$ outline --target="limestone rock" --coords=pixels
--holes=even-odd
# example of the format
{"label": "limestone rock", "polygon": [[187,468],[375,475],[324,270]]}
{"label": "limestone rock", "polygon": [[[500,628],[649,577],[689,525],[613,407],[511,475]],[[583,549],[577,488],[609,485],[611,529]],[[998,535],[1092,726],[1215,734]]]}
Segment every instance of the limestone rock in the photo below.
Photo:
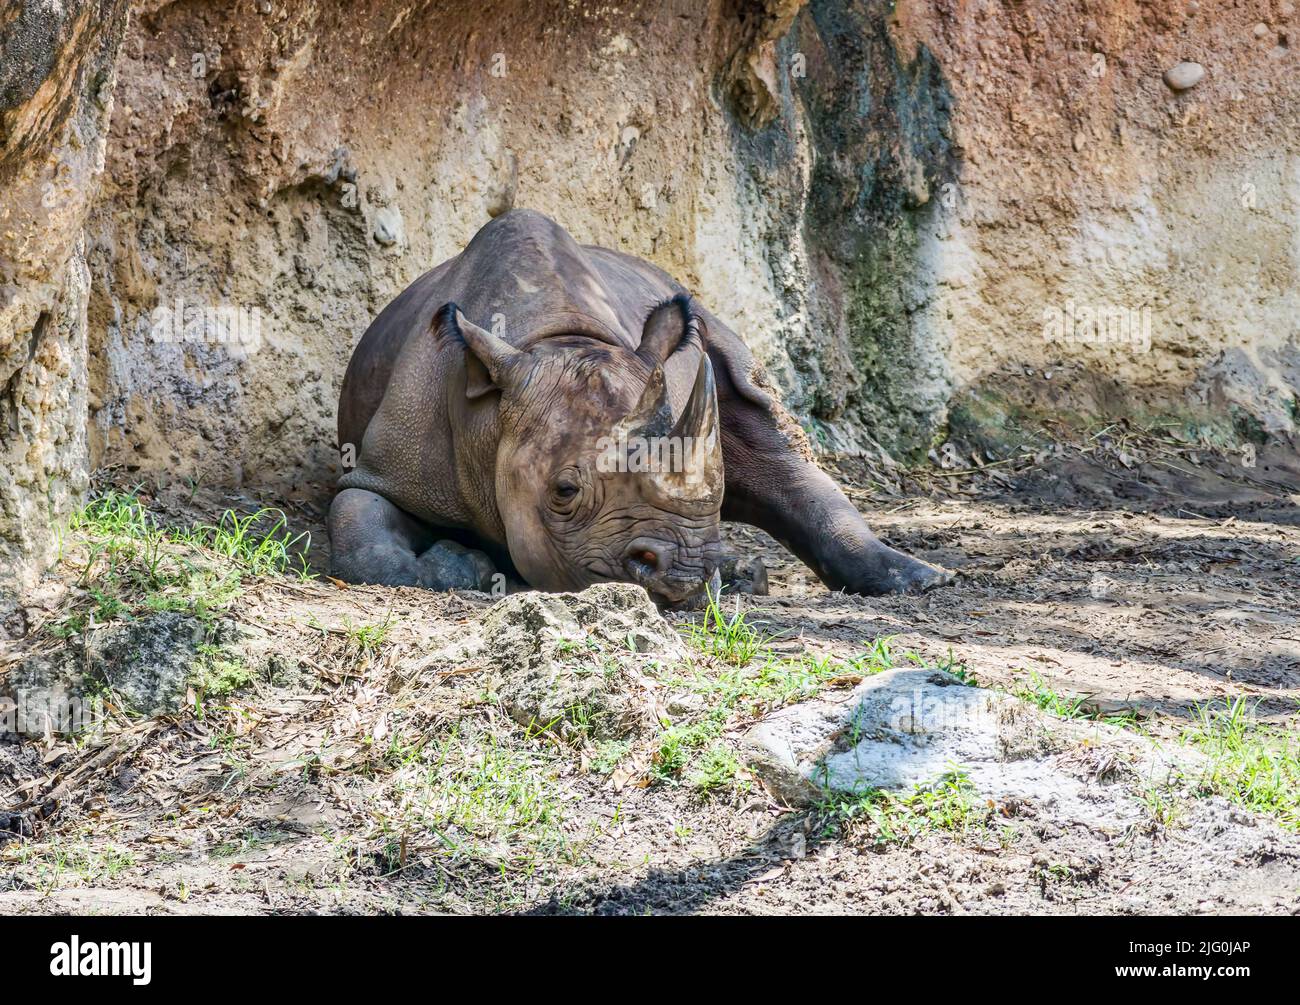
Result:
{"label": "limestone rock", "polygon": [[615,736],[635,732],[653,721],[653,703],[646,692],[657,671],[685,658],[685,647],[677,632],[662,617],[644,589],[634,584],[598,584],[579,593],[552,594],[528,592],[511,595],[491,609],[483,624],[484,653],[495,673],[497,694],[505,710],[520,724],[540,729],[562,723],[590,730],[594,736]]}
{"label": "limestone rock", "polygon": [[1119,821],[1138,817],[1138,801],[1118,791],[1109,798],[1099,789],[1119,773],[1159,780],[1175,775],[1189,754],[1176,761],[1137,738],[1102,724],[1063,720],[1009,694],[964,685],[949,674],[931,669],[896,669],[872,676],[846,695],[813,700],[776,711],[747,732],[741,749],[749,765],[775,795],[793,805],[814,804],[828,792],[858,795],[877,789],[908,793],[956,769],[964,771],[981,798],[1030,798],[1056,808],[1065,818],[1092,819],[1109,816]]}
{"label": "limestone rock", "polygon": [[[196,674],[201,644],[223,645],[236,639],[235,627],[224,622],[212,629],[196,618],[176,612],[163,612],[140,620],[89,628],[52,652],[35,655],[12,668],[2,682],[8,708],[15,706],[26,714],[44,707],[73,709],[77,716],[89,716],[97,695],[130,712],[148,716],[178,711]],[[65,732],[56,722],[54,732]],[[80,725],[91,724],[85,717]]]}
{"label": "limestone rock", "polygon": [[28,584],[55,548],[49,527],[63,520],[86,483],[87,305],[90,293],[83,228],[103,169],[116,59],[127,23],[128,0],[67,0],[55,4],[24,0],[6,5],[0,20],[0,273],[0,626],[13,603],[7,596]]}

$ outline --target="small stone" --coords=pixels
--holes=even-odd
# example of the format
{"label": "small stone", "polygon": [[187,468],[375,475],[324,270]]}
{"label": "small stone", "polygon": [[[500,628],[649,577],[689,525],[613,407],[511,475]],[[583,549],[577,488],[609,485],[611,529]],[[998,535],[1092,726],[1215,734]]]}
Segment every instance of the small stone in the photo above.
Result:
{"label": "small stone", "polygon": [[373,236],[377,243],[383,246],[390,246],[399,242],[404,234],[404,226],[400,210],[394,206],[383,206],[376,212],[372,230]]}
{"label": "small stone", "polygon": [[1259,39],[1262,39],[1269,34],[1269,27],[1263,22],[1256,24],[1253,30],[1254,36]]}
{"label": "small stone", "polygon": [[1185,91],[1195,86],[1203,79],[1205,72],[1204,67],[1197,62],[1184,61],[1175,65],[1165,72],[1163,78],[1166,85],[1175,91]]}

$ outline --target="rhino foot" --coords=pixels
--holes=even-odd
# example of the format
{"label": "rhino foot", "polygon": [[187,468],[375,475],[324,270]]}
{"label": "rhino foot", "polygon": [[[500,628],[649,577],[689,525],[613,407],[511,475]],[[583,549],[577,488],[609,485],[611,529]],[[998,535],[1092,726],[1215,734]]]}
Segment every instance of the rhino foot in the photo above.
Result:
{"label": "rhino foot", "polygon": [[917,559],[875,542],[875,546],[858,566],[837,570],[842,581],[832,586],[863,595],[876,596],[888,594],[922,594],[934,589],[950,585],[954,582],[954,575],[950,572]]}
{"label": "rhino foot", "polygon": [[723,590],[729,593],[765,596],[769,594],[767,571],[762,559],[757,557],[744,559],[736,555],[725,555],[720,564],[721,583]]}
{"label": "rhino foot", "polygon": [[491,591],[498,571],[484,552],[467,548],[452,540],[438,540],[430,547],[424,547],[433,536],[431,530],[379,494],[362,489],[346,488],[336,496],[331,506],[329,521],[332,548],[331,573],[337,578],[350,582],[397,586],[416,586],[439,591],[457,589]]}
{"label": "rhino foot", "polygon": [[419,585],[432,590],[452,590],[456,589],[490,591],[497,572],[496,568],[486,554],[481,551],[466,548],[458,543],[450,540],[440,540],[420,555],[416,561],[418,568]]}

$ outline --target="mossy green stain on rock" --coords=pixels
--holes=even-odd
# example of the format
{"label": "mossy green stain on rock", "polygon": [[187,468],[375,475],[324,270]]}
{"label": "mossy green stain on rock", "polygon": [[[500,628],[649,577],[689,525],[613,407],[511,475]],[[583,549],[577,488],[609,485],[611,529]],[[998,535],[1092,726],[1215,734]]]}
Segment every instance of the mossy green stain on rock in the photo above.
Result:
{"label": "mossy green stain on rock", "polygon": [[821,50],[821,58],[810,60],[808,77],[795,82],[809,119],[811,147],[818,152],[810,183],[805,233],[822,269],[834,274],[821,277],[823,289],[838,291],[839,320],[852,371],[841,375],[826,372],[810,401],[813,420],[857,422],[891,451],[910,459],[922,455],[942,417],[943,402],[932,392],[934,369],[944,364],[924,342],[913,318],[924,297],[918,226],[935,210],[932,195],[955,177],[956,159],[950,139],[952,98],[936,59],[923,46],[908,60],[895,49],[887,25],[893,6],[882,0],[815,0],[797,26],[800,48]]}

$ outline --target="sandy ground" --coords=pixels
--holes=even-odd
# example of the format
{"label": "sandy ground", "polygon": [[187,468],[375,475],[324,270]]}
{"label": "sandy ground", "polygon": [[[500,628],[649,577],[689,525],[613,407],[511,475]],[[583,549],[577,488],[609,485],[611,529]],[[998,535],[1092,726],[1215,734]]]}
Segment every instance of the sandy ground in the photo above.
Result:
{"label": "sandy ground", "polygon": [[[0,912],[238,912],[1209,913],[1300,913],[1300,836],[1217,795],[1190,799],[1141,829],[1065,824],[1031,801],[992,814],[973,830],[925,832],[906,842],[885,842],[868,826],[780,806],[753,780],[706,798],[685,784],[606,778],[569,744],[527,734],[502,718],[473,667],[430,662],[430,654],[479,616],[490,598],[266,580],[251,584],[232,613],[267,634],[287,671],[207,715],[138,723],[115,738],[113,755],[88,768],[92,753],[33,743],[0,746],[0,790],[27,782],[26,799],[71,780],[39,817],[11,824],[34,834],[3,845]],[[1001,466],[901,475],[845,461],[838,473],[883,538],[960,573],[954,586],[920,597],[861,598],[829,594],[771,539],[744,527],[729,530],[736,547],[766,556],[773,595],[743,601],[750,619],[774,634],[777,651],[849,654],[881,635],[930,663],[958,662],[984,686],[1043,686],[1106,713],[1133,708],[1150,736],[1175,741],[1198,705],[1245,696],[1261,717],[1292,731],[1300,724],[1300,534],[1296,471],[1284,458],[1223,456],[1162,441],[1102,438],[1066,450]],[[475,791],[438,817],[460,825],[422,830],[406,780],[412,763],[427,771],[427,754],[380,756],[398,735],[441,738],[478,773]],[[334,627],[382,618],[394,625],[381,651],[359,657]],[[290,515],[319,528],[319,512],[308,507]],[[512,806],[504,819],[474,801]],[[723,740],[731,742],[745,723],[730,723]]]}

